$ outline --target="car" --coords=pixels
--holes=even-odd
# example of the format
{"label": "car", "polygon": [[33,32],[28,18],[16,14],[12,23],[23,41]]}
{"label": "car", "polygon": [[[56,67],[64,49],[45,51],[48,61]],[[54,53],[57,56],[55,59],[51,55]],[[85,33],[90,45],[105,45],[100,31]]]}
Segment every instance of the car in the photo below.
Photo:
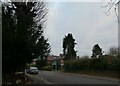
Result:
{"label": "car", "polygon": [[26,69],[26,73],[31,74],[38,74],[39,71],[37,67],[28,67],[30,68]]}

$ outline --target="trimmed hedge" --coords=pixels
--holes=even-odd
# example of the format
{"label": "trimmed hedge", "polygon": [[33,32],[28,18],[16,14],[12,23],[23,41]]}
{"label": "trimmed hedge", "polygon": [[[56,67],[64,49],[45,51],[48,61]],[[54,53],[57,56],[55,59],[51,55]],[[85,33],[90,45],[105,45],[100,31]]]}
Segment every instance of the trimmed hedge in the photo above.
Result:
{"label": "trimmed hedge", "polygon": [[65,61],[64,64],[64,68],[63,66],[64,70],[64,71],[68,71],[75,72],[82,70],[107,70],[116,71],[120,71],[120,57],[116,56],[117,57],[111,56],[112,57],[107,56],[107,57],[93,58],[80,58],[79,60],[69,61]]}

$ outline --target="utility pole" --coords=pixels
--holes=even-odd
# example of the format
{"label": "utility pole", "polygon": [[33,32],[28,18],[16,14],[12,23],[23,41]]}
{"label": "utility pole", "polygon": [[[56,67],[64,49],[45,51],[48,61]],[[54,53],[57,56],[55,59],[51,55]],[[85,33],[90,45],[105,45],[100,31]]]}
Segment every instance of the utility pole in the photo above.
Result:
{"label": "utility pole", "polygon": [[118,1],[118,34],[119,32],[118,37],[118,46],[120,46],[120,37],[119,39],[120,35],[120,1]]}

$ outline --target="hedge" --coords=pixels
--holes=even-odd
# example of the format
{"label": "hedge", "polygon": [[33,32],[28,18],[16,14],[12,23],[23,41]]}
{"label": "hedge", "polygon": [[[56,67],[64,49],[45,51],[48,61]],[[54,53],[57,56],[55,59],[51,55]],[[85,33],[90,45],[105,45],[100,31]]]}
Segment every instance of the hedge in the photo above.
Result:
{"label": "hedge", "polygon": [[64,64],[64,68],[63,66],[65,72],[66,71],[72,71],[70,72],[74,71],[73,72],[77,71],[86,70],[107,70],[116,71],[120,71],[120,57],[118,56],[114,57],[114,56],[109,57],[109,56],[105,57],[93,58],[80,58],[79,60],[69,61],[65,61]]}

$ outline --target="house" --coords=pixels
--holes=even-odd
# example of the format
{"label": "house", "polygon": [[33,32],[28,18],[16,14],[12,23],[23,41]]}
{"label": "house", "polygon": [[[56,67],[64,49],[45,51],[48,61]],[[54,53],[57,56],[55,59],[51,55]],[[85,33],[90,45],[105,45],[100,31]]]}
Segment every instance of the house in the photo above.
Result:
{"label": "house", "polygon": [[61,67],[61,65],[63,65],[62,57],[55,55],[52,55],[48,56],[47,60],[47,64],[53,68],[51,69],[60,69]]}

